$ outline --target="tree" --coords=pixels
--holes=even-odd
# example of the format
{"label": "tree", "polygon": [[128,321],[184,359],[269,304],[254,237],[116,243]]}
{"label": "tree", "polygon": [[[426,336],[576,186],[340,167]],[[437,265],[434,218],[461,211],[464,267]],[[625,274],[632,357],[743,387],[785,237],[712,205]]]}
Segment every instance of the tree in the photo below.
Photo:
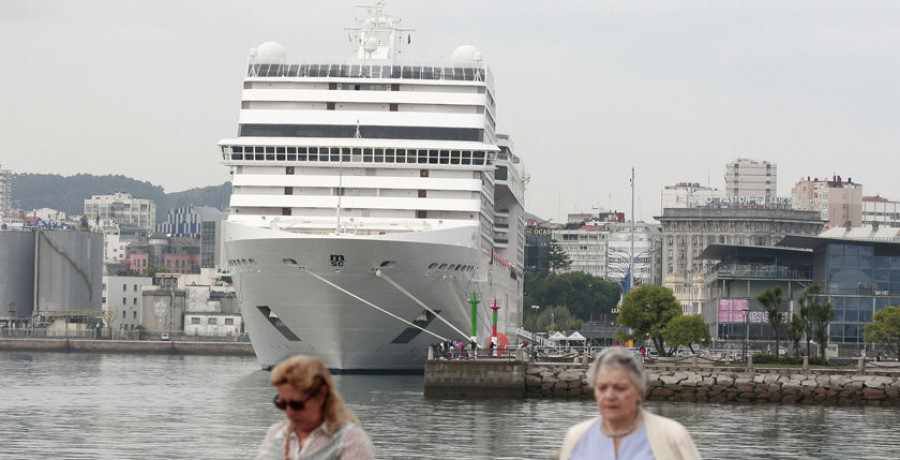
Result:
{"label": "tree", "polygon": [[786,334],[787,338],[794,344],[795,356],[799,356],[799,341],[803,338],[806,327],[806,321],[799,315],[793,315],[787,329]]}
{"label": "tree", "polygon": [[671,289],[652,285],[642,285],[628,292],[625,296],[619,311],[618,323],[625,328],[630,328],[630,333],[620,329],[616,333],[616,338],[621,341],[630,340],[652,341],[658,353],[662,356],[666,355],[664,347],[664,331],[671,320],[682,314],[682,307],[675,297]]}
{"label": "tree", "polygon": [[[815,294],[809,304],[809,317],[813,330],[813,339],[820,348],[820,355],[824,363],[825,359],[825,350],[829,339],[828,330],[828,325],[834,316],[830,301],[827,297],[823,297]],[[813,285],[807,288],[808,291]]]}
{"label": "tree", "polygon": [[780,311],[780,306],[782,302],[782,291],[779,285],[765,291],[756,298],[768,314],[768,320],[774,331],[775,339],[775,355],[779,360],[780,341],[781,327],[784,320],[784,313]]}
{"label": "tree", "polygon": [[864,334],[866,341],[880,343],[896,356],[900,357],[900,307],[894,306],[887,306],[884,311],[876,312],[873,316],[873,322],[865,325],[865,329]]}
{"label": "tree", "polygon": [[[610,313],[617,303],[620,295],[620,287],[615,283],[578,271],[558,274],[554,273],[536,273],[526,272],[524,286],[525,324],[533,324],[535,313],[542,314],[542,310],[558,305],[566,306],[573,316],[588,322],[592,317]],[[531,311],[530,305],[537,305],[541,307],[540,311]]]}
{"label": "tree", "polygon": [[682,315],[674,317],[668,324],[663,333],[665,343],[671,347],[684,346],[688,346],[691,352],[693,353],[692,343],[700,343],[707,344],[710,340],[709,326],[703,319],[701,315],[697,315]]}
{"label": "tree", "polygon": [[546,267],[551,273],[555,273],[560,270],[563,271],[567,270],[571,267],[572,261],[568,254],[560,247],[557,240],[552,239],[545,257]]}
{"label": "tree", "polygon": [[812,284],[805,289],[798,300],[800,307],[799,311],[801,320],[804,326],[804,332],[806,339],[806,355],[811,356],[811,347],[810,343],[813,336],[813,323],[810,316],[810,312],[819,301],[821,290],[821,286],[817,284]]}

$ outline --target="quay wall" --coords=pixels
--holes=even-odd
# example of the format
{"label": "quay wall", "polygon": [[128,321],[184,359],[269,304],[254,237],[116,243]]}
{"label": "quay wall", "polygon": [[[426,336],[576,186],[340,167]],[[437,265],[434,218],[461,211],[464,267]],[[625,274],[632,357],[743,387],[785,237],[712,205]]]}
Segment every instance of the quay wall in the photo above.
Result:
{"label": "quay wall", "polygon": [[493,360],[475,360],[465,361],[443,360],[438,361],[428,360],[424,368],[425,396],[456,396],[460,397],[479,396],[524,396],[525,388],[523,384],[526,374],[527,364],[521,361]]}
{"label": "quay wall", "polygon": [[[764,403],[801,404],[868,405],[900,406],[900,373],[890,370],[861,372],[839,369],[817,369],[811,370],[776,368],[679,367],[648,368],[649,382],[647,399],[662,401]],[[492,390],[491,395],[503,395],[512,397],[593,399],[593,390],[586,384],[586,367],[581,363],[528,363],[517,361],[498,361],[492,369],[489,380],[479,360],[430,362],[426,364],[425,393],[449,396],[466,396],[488,394],[482,391],[486,386]],[[507,379],[499,377],[508,368]],[[493,380],[504,384],[492,387]],[[513,382],[521,376],[525,377],[517,384]]]}
{"label": "quay wall", "polygon": [[193,355],[255,356],[252,346],[249,342],[201,342],[179,341],[131,341],[63,339],[27,339],[5,338],[0,340],[0,351],[30,351],[65,352],[110,353],[159,354]]}

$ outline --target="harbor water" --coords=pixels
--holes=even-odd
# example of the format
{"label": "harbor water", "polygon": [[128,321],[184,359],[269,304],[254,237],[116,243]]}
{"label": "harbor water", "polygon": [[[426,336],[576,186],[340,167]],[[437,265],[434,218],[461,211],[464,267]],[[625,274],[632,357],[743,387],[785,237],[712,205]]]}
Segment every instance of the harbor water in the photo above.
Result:
{"label": "harbor water", "polygon": [[[47,458],[70,459],[252,459],[267,428],[282,416],[270,403],[275,392],[268,384],[268,373],[259,369],[253,358],[200,356],[112,355],[2,352],[0,358],[0,459]],[[353,376],[336,376],[336,385],[373,439],[379,459],[547,459],[558,446],[568,426],[597,414],[592,402],[527,399],[444,399],[424,398],[421,376]],[[900,409],[883,407],[694,404],[649,402],[648,409],[678,420],[687,426],[704,458],[809,459],[896,458],[897,423]]]}

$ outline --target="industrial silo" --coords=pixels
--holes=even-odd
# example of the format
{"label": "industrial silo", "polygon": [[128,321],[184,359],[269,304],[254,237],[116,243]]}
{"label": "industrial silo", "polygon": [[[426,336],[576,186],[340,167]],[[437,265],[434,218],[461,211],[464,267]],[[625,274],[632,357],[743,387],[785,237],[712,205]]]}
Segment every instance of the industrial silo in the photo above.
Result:
{"label": "industrial silo", "polygon": [[32,313],[34,294],[34,248],[35,234],[28,231],[4,230],[0,232],[0,322],[21,321],[30,321]]}
{"label": "industrial silo", "polygon": [[64,312],[80,312],[102,309],[102,274],[103,244],[102,235],[83,231],[61,230],[41,230],[35,233],[34,255],[35,259],[34,274],[35,307],[38,313],[45,314]]}

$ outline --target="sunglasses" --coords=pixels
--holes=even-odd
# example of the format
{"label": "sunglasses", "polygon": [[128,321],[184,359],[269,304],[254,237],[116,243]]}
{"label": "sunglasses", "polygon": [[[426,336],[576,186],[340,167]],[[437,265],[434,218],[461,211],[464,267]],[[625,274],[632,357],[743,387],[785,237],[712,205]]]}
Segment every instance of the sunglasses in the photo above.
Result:
{"label": "sunglasses", "polygon": [[311,394],[305,399],[301,401],[291,401],[281,400],[277,394],[273,399],[273,404],[280,410],[284,411],[289,407],[295,411],[302,411],[304,408],[306,403],[316,396],[320,390],[316,390],[315,392]]}

